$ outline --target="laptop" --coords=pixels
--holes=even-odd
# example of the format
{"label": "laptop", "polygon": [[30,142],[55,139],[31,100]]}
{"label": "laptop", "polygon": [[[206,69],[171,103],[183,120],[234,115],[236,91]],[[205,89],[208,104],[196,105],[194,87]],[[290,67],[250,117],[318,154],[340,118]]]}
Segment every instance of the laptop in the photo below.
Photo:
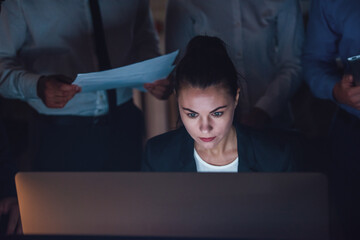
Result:
{"label": "laptop", "polygon": [[22,224],[24,234],[47,235],[79,235],[180,237],[268,239],[329,239],[329,222],[327,180],[324,175],[316,173],[185,173],[97,172],[82,173],[70,172],[21,172],[16,175],[16,183]]}

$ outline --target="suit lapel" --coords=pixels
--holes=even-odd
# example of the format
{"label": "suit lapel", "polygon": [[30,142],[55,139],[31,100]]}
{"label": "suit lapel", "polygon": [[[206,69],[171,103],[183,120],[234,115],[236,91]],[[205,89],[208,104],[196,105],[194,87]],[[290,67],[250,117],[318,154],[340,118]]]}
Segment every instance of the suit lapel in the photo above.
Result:
{"label": "suit lapel", "polygon": [[238,172],[252,172],[256,171],[256,159],[255,161],[253,142],[252,142],[247,130],[243,126],[236,124],[235,125],[237,137],[238,157],[239,161],[238,168]]}
{"label": "suit lapel", "polygon": [[[254,153],[254,146],[247,129],[242,126],[235,124],[236,131],[237,137],[238,157],[239,159],[238,172],[252,172],[256,171],[256,161]],[[179,171],[184,172],[197,172],[194,156],[194,141],[184,127],[183,136],[183,140],[179,147],[179,157],[180,167]]]}
{"label": "suit lapel", "polygon": [[180,161],[180,165],[181,163],[180,170],[182,172],[195,172],[197,171],[194,157],[193,153],[194,149],[194,141],[191,137],[187,132],[185,128],[184,127],[183,141],[180,145],[180,157],[179,155]]}

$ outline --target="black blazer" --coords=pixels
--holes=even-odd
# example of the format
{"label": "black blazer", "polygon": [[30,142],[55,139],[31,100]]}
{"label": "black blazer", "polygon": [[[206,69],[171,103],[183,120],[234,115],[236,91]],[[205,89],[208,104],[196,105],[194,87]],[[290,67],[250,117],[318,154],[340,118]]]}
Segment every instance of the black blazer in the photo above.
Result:
{"label": "black blazer", "polygon": [[[238,153],[239,163],[238,168],[238,172],[276,172],[299,171],[298,165],[301,160],[301,155],[298,146],[289,135],[279,134],[268,134],[240,125],[235,125],[237,135]],[[147,143],[143,158],[142,167],[142,171],[171,172],[197,172],[194,156],[194,141],[183,126],[176,130],[168,132],[150,139]]]}

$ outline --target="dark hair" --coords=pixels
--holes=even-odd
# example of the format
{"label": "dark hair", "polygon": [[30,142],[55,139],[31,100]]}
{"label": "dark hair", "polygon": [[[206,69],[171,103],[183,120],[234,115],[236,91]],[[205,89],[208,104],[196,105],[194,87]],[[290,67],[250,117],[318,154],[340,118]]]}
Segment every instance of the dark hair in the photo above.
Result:
{"label": "dark hair", "polygon": [[187,46],[186,52],[184,56],[177,65],[174,72],[173,82],[176,93],[185,85],[189,85],[193,87],[204,89],[211,86],[222,84],[229,92],[231,96],[236,97],[238,86],[237,72],[226,50],[225,43],[220,39],[216,37],[204,36],[196,36],[190,40]]}

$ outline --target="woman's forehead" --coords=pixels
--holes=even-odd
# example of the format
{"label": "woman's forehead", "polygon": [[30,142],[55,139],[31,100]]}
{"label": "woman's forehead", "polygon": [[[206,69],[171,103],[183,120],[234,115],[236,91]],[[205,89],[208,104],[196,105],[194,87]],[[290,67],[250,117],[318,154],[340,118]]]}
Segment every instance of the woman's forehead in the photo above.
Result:
{"label": "woman's forehead", "polygon": [[203,108],[215,108],[220,106],[227,105],[232,102],[232,98],[228,92],[225,88],[220,88],[216,86],[211,86],[203,89],[195,87],[188,87],[181,89],[178,95],[179,106],[181,107],[202,109]]}

